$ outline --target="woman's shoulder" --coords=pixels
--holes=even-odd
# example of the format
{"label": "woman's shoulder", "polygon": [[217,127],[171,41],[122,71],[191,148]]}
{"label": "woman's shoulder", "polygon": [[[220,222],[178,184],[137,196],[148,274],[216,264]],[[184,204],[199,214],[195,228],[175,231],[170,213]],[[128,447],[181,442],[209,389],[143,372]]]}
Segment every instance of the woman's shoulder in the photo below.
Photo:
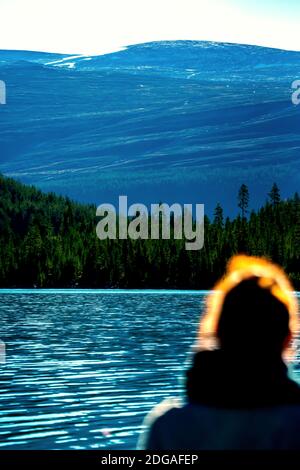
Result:
{"label": "woman's shoulder", "polygon": [[152,430],[154,426],[160,425],[162,420],[164,421],[169,419],[170,415],[176,414],[182,408],[184,404],[180,398],[167,398],[158,404],[154,406],[150,412],[146,416],[143,423],[142,427],[143,429],[138,444],[138,449],[145,449],[147,443],[149,438],[149,434],[150,430]]}

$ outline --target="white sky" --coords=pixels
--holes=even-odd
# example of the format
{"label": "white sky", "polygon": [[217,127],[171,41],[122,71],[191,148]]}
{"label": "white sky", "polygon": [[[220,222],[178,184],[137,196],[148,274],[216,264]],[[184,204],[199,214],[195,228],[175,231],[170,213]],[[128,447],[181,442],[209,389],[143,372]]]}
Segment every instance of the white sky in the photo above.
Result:
{"label": "white sky", "polygon": [[300,0],[119,0],[0,0],[0,49],[35,50],[68,53],[99,54],[116,50],[126,45],[159,40],[177,40],[181,39],[208,40],[254,44],[300,51]]}

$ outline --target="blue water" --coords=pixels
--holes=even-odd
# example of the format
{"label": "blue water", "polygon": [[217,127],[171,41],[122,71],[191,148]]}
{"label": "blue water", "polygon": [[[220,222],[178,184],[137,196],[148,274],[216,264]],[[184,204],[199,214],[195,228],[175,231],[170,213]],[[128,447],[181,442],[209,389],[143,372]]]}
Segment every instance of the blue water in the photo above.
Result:
{"label": "blue water", "polygon": [[151,291],[55,290],[0,290],[0,339],[6,343],[7,353],[6,364],[0,364],[0,449],[135,449],[137,439],[142,427],[143,418],[152,407],[166,397],[180,395],[182,376],[187,355],[194,340],[197,324],[205,296],[204,292]]}

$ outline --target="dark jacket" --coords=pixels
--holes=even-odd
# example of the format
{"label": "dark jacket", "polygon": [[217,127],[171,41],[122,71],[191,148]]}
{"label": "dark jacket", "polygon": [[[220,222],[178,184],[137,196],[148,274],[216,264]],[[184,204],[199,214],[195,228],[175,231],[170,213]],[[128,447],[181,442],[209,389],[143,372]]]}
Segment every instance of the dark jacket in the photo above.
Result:
{"label": "dark jacket", "polygon": [[175,402],[163,402],[150,413],[146,420],[147,430],[139,446],[151,450],[219,450],[285,449],[300,449],[300,387],[289,377],[287,367],[280,358],[244,356],[237,356],[219,351],[205,351],[195,354],[192,366],[186,373],[186,389],[187,403],[182,406]]}

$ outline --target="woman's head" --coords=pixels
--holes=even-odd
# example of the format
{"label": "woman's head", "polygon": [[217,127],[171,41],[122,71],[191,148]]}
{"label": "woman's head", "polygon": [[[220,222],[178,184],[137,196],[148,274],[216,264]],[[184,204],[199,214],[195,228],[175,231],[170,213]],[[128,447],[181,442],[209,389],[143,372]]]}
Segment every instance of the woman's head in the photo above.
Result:
{"label": "woman's head", "polygon": [[245,354],[281,354],[283,350],[287,348],[292,336],[296,334],[298,329],[297,314],[297,303],[290,282],[282,269],[265,259],[241,255],[234,257],[229,261],[225,275],[217,284],[207,300],[206,311],[200,323],[199,336],[200,346],[205,348],[208,340],[214,339],[222,349]]}

